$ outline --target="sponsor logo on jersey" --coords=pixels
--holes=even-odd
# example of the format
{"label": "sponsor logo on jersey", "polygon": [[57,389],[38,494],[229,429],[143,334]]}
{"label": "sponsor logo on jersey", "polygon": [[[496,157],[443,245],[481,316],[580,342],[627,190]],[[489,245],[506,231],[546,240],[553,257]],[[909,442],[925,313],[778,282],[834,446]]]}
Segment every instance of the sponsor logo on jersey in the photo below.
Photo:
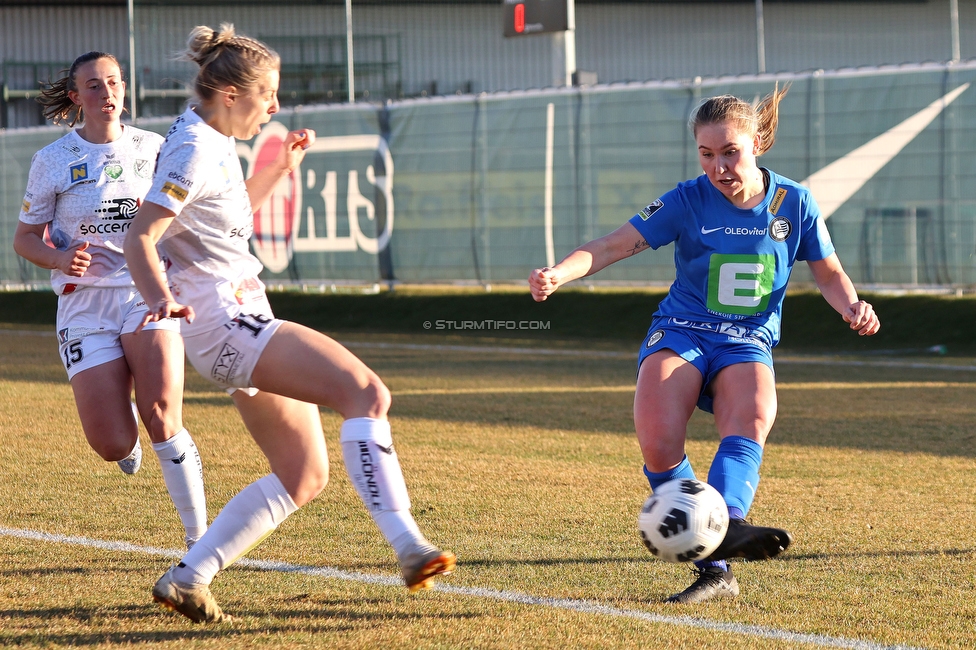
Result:
{"label": "sponsor logo on jersey", "polygon": [[108,214],[102,219],[123,220],[129,220],[134,217],[139,205],[138,199],[132,198],[118,198],[100,202],[103,207],[94,211],[99,214]]}
{"label": "sponsor logo on jersey", "polygon": [[128,228],[139,207],[139,201],[134,198],[118,198],[100,202],[102,207],[95,210],[96,215],[100,215],[100,223],[90,224],[81,223],[79,230],[81,235],[91,235],[95,234],[106,235],[125,232]]}
{"label": "sponsor logo on jersey", "polygon": [[658,199],[641,209],[638,214],[641,218],[644,221],[648,220],[655,212],[664,206],[662,199]]}
{"label": "sponsor logo on jersey", "polygon": [[25,213],[29,213],[31,207],[31,203],[25,199],[22,204],[22,211]]}
{"label": "sponsor logo on jersey", "polygon": [[69,337],[69,328],[63,328],[57,331],[58,337],[59,345],[66,343]]}
{"label": "sponsor logo on jersey", "polygon": [[147,179],[152,177],[152,164],[151,160],[139,159],[134,162],[134,173],[141,178]]}
{"label": "sponsor logo on jersey", "polygon": [[242,305],[260,300],[264,298],[265,294],[263,287],[257,279],[253,278],[249,278],[241,281],[237,286],[234,293],[235,298],[238,304]]}
{"label": "sponsor logo on jersey", "polygon": [[143,135],[138,135],[133,135],[131,140],[134,148],[137,149],[141,149],[143,139]]}
{"label": "sponsor logo on jersey", "polygon": [[745,316],[758,314],[765,310],[773,290],[775,271],[775,256],[770,254],[712,254],[709,260],[709,270],[706,306],[710,312],[721,315]]}
{"label": "sponsor logo on jersey", "polygon": [[785,217],[775,217],[770,223],[768,227],[770,238],[777,242],[783,242],[792,234],[792,223]]}
{"label": "sponsor logo on jersey", "polygon": [[161,192],[171,196],[181,202],[185,201],[188,195],[187,191],[171,182],[166,182],[162,187]]}
{"label": "sponsor logo on jersey", "polygon": [[122,165],[116,164],[106,165],[103,169],[104,173],[108,176],[113,180],[117,180],[121,177],[123,173],[123,169]]}
{"label": "sponsor logo on jersey", "polygon": [[[169,172],[168,177],[169,178],[177,181],[185,187],[190,188],[193,186],[193,181],[176,172]],[[223,166],[223,162],[221,162],[221,166]]]}
{"label": "sponsor logo on jersey", "polygon": [[783,188],[779,188],[776,192],[772,201],[769,208],[769,212],[775,216],[782,204],[787,194],[787,189]]}
{"label": "sponsor logo on jersey", "polygon": [[74,183],[88,179],[88,172],[87,163],[78,163],[69,167],[70,182]]}

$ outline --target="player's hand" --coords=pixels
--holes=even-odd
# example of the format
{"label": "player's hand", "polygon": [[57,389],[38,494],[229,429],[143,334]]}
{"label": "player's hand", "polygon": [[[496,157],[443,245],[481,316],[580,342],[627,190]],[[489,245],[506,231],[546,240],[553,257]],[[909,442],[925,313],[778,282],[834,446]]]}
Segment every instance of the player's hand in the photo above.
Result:
{"label": "player's hand", "polygon": [[188,323],[192,323],[195,317],[195,312],[191,306],[180,304],[170,299],[162,299],[157,302],[149,309],[148,309],[141,322],[136,329],[136,334],[151,322],[156,322],[168,318],[185,318]]}
{"label": "player's hand", "polygon": [[315,134],[314,130],[306,128],[289,132],[285,137],[278,155],[278,163],[288,174],[298,167],[304,158],[306,150],[315,142]]}
{"label": "player's hand", "polygon": [[87,241],[75,247],[64,251],[63,261],[57,268],[66,275],[74,277],[80,277],[84,276],[90,266],[92,255],[84,251],[91,245]]}
{"label": "player's hand", "polygon": [[865,301],[861,300],[849,306],[843,315],[844,320],[850,324],[851,329],[856,331],[862,336],[868,336],[877,333],[880,328],[880,322],[871,304]]}
{"label": "player's hand", "polygon": [[560,286],[560,273],[552,268],[547,267],[533,270],[528,279],[530,289],[533,299],[538,302],[544,301]]}

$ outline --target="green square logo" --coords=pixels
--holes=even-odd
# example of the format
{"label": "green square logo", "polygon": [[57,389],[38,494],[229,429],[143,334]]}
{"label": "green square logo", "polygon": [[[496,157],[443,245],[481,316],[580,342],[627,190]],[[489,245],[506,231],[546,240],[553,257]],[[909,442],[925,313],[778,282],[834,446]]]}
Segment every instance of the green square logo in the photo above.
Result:
{"label": "green square logo", "polygon": [[707,307],[714,312],[741,315],[753,315],[766,310],[772,290],[775,271],[775,256],[770,254],[752,255],[731,255],[715,254],[710,257],[707,302]]}

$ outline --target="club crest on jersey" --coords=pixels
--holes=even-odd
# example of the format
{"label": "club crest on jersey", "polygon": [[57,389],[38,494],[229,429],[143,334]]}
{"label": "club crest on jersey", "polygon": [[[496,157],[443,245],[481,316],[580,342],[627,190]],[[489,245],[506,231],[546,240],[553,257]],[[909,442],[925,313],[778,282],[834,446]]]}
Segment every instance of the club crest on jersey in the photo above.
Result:
{"label": "club crest on jersey", "polygon": [[141,178],[147,179],[152,177],[152,168],[151,161],[142,159],[140,159],[135,161],[134,166],[134,173]]}
{"label": "club crest on jersey", "polygon": [[650,348],[659,342],[663,338],[665,334],[664,330],[659,329],[654,332],[648,337],[647,342],[645,347]]}
{"label": "club crest on jersey", "polygon": [[639,211],[638,215],[645,221],[649,219],[655,212],[664,206],[664,202],[660,199],[656,200]]}
{"label": "club crest on jersey", "polygon": [[85,180],[88,178],[88,174],[87,163],[78,163],[80,164],[71,165],[69,168],[70,182],[73,183]]}
{"label": "club crest on jersey", "polygon": [[785,217],[775,217],[770,223],[768,229],[769,234],[772,239],[777,242],[783,242],[792,234],[792,223]]}

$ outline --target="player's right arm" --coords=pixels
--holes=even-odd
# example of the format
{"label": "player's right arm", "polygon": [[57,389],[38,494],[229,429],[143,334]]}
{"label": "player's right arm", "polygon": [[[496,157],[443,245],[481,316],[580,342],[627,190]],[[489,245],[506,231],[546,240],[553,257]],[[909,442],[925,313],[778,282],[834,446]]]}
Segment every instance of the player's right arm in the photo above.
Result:
{"label": "player's right arm", "polygon": [[172,317],[177,318],[184,317],[191,323],[195,315],[193,307],[176,302],[170,291],[165,273],[162,269],[156,245],[177,214],[157,204],[144,201],[133,219],[127,232],[123,247],[126,261],[131,277],[147,305],[147,313],[137,331],[150,322]]}
{"label": "player's right arm", "polygon": [[593,274],[620,260],[634,255],[648,248],[649,244],[633,225],[628,222],[609,234],[582,245],[553,267],[536,269],[529,275],[529,284],[533,299],[540,302],[545,300],[562,285],[573,280]]}
{"label": "player's right arm", "polygon": [[59,250],[47,245],[44,241],[44,235],[47,224],[29,224],[19,220],[14,237],[13,246],[16,253],[39,267],[46,269],[58,269],[66,275],[74,277],[83,277],[91,263],[92,255],[85,250],[90,246],[87,241],[66,250]]}

